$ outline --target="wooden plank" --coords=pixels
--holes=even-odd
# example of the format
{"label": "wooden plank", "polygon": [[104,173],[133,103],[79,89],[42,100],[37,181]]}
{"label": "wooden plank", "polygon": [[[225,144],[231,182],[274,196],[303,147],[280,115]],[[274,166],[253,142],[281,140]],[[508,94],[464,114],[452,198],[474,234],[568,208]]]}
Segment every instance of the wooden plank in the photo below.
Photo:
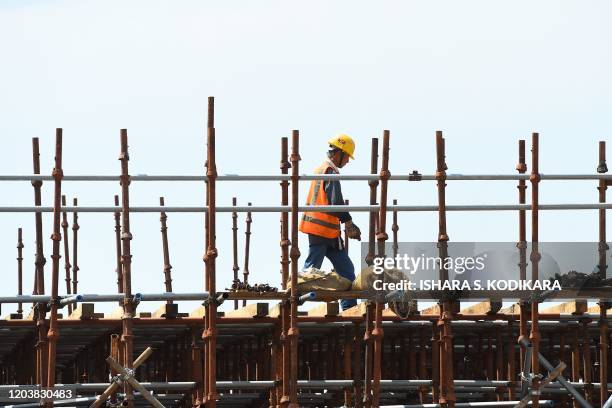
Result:
{"label": "wooden plank", "polygon": [[495,314],[501,309],[502,303],[501,301],[494,301],[489,299],[478,303],[474,305],[463,308],[461,311],[462,314],[470,315]]}
{"label": "wooden plank", "polygon": [[309,310],[307,313],[308,316],[321,316],[325,317],[332,316],[338,316],[340,307],[338,302],[328,302],[322,303]]}
{"label": "wooden plank", "polygon": [[23,318],[23,314],[19,313],[11,313],[4,319],[7,320],[22,320]]}
{"label": "wooden plank", "polygon": [[69,315],[68,319],[75,320],[86,320],[95,318],[94,303],[79,303],[70,315]]}
{"label": "wooden plank", "polygon": [[249,317],[257,318],[255,317],[263,317],[267,316],[269,311],[269,307],[268,303],[257,302],[259,303],[253,303],[238,309],[226,312],[225,317],[238,317],[240,318]]}
{"label": "wooden plank", "polygon": [[541,313],[560,314],[570,314],[577,315],[584,314],[588,309],[586,300],[575,300],[567,302],[541,310]]}

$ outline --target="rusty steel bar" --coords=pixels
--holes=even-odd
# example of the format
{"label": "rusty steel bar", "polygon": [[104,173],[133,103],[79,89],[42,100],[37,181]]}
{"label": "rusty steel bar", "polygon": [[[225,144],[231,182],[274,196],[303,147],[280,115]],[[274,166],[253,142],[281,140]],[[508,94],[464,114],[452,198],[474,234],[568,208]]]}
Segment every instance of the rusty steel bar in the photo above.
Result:
{"label": "rusty steel bar", "polygon": [[[607,383],[608,371],[608,325],[606,316],[607,312],[607,306],[606,301],[600,299],[599,303],[600,313],[599,325],[600,329],[600,383]],[[598,212],[599,234],[599,243],[598,247],[599,257],[598,268],[602,281],[606,280],[607,274],[606,252],[609,248],[606,239],[606,210],[601,208]],[[599,141],[599,165],[597,169],[598,173],[603,173],[607,172],[605,144],[605,141]],[[598,188],[599,194],[599,203],[606,203],[606,198],[607,182],[600,179]],[[600,387],[600,402],[603,406],[608,397],[607,387]]]}
{"label": "rusty steel bar", "polygon": [[[238,217],[237,212],[232,212],[232,238],[233,268],[232,266],[233,274],[233,284],[237,286],[239,282],[238,275],[239,268],[238,263],[238,246],[237,233],[238,229],[237,224],[237,219]],[[239,305],[239,301],[234,299],[234,310],[237,310]],[[232,197],[232,206],[236,207],[237,203],[236,197]]]}
{"label": "rusty steel bar", "polygon": [[[367,408],[371,406],[372,402],[372,385],[373,339],[372,335],[373,305],[368,301],[366,305],[365,321],[364,340],[365,349],[364,356],[364,375],[363,398],[363,405]],[[377,230],[378,219],[376,211],[371,211],[369,219],[368,246],[368,251],[365,260],[368,265],[372,265],[375,255],[375,241]],[[371,153],[370,170],[371,174],[378,174],[378,138],[372,138],[371,143]],[[375,205],[377,201],[377,193],[378,179],[369,180],[370,194],[370,205]]]}
{"label": "rusty steel bar", "polygon": [[298,408],[297,391],[298,349],[299,331],[297,322],[298,316],[298,267],[297,262],[300,256],[298,241],[298,210],[299,188],[299,130],[292,130],[292,149],[290,159],[292,171],[291,198],[291,247],[290,251],[291,267],[291,286],[290,309],[290,326],[287,334],[290,344],[290,400],[287,406],[291,408]]}
{"label": "rusty steel bar", "polygon": [[[65,275],[66,289],[66,294],[69,295],[71,294],[71,270],[69,246],[68,235],[68,227],[67,212],[63,210],[62,215],[62,221],[61,225],[63,234],[64,252]],[[66,196],[62,194],[61,199],[62,206],[66,206]],[[72,312],[72,307],[71,303],[68,307],[68,313],[71,314]]]}
{"label": "rusty steel bar", "polygon": [[[372,265],[375,254],[375,249],[376,227],[378,219],[376,211],[370,211],[368,241],[368,252],[365,260],[368,265]],[[374,174],[378,173],[378,138],[372,138],[371,145],[371,161],[370,172]],[[377,204],[377,193],[378,179],[374,180],[370,180],[368,184],[370,188],[370,205],[372,206]]]}
{"label": "rusty steel bar", "polygon": [[[344,234],[344,246],[348,255],[349,252],[349,242],[348,231],[345,223]],[[349,206],[349,200],[345,198],[344,203],[347,206]]]}
{"label": "rusty steel bar", "polygon": [[[131,285],[131,266],[132,262],[131,247],[132,235],[130,231],[130,221],[129,192],[130,178],[128,165],[129,161],[127,131],[126,129],[121,129],[120,134],[120,139],[121,151],[119,159],[121,163],[121,179],[120,183],[121,187],[122,217],[122,232],[121,236],[122,246],[122,253],[121,258],[124,295],[123,304],[122,331],[121,340],[123,351],[123,366],[127,368],[133,368],[133,319],[135,312],[135,306],[133,300]],[[134,399],[132,387],[126,382],[125,387],[126,400],[129,408],[133,408],[134,404]]]}
{"label": "rusty steel bar", "polygon": [[[214,115],[214,98],[209,97],[209,126],[207,132],[207,172],[208,182],[207,186],[208,206],[208,245],[206,255],[206,272],[209,284],[209,292],[212,299],[216,299],[216,258],[218,254],[216,246],[216,175],[217,177],[215,150],[215,131],[213,119]],[[206,400],[206,406],[214,408],[219,397],[216,390],[216,355],[217,333],[216,323],[217,315],[217,302],[211,300],[207,305],[206,313],[208,318],[208,326],[204,334],[205,339],[208,344],[208,352],[206,356],[207,366],[207,378],[208,384]]]}
{"label": "rusty steel bar", "polygon": [[[399,228],[398,223],[398,215],[397,210],[393,210],[393,221],[392,225],[393,241],[392,248],[395,266],[397,266],[396,263],[396,259],[398,252],[399,247],[398,246],[398,232]],[[393,199],[393,205],[396,206],[397,204],[397,199]]]}
{"label": "rusty steel bar", "polygon": [[[390,131],[384,130],[383,135],[382,158],[382,163],[380,173],[381,182],[380,199],[380,212],[378,216],[379,222],[378,224],[379,228],[376,235],[378,246],[377,257],[385,259],[385,244],[388,239],[388,235],[386,232],[388,188],[388,180],[390,175],[389,168],[389,147]],[[372,333],[372,337],[374,341],[373,368],[372,401],[372,406],[378,406],[380,398],[380,387],[382,364],[383,342],[384,332],[382,326],[382,313],[385,306],[384,299],[377,295],[375,307],[374,326]],[[380,279],[384,280],[384,274],[382,274]]]}
{"label": "rusty steel bar", "polygon": [[72,277],[73,293],[78,293],[78,272],[80,269],[78,265],[78,231],[80,227],[78,223],[78,214],[77,209],[78,201],[76,197],[73,200],[73,223],[72,227],[73,235],[73,254]]}
{"label": "rusty steel bar", "polygon": [[[251,212],[247,212],[246,218],[245,241],[245,249],[243,275],[244,284],[248,284],[249,268],[250,244],[251,231],[251,227],[252,219]],[[243,307],[247,305],[247,301],[245,298],[242,305]],[[252,206],[250,202],[248,202],[248,206]]]}
{"label": "rusty steel bar", "polygon": [[[532,249],[530,257],[532,269],[532,281],[538,281],[538,271],[539,261],[541,257],[538,247],[539,235],[538,209],[539,199],[539,137],[538,133],[532,133],[532,171],[530,177],[530,181],[532,185],[532,209],[531,213],[532,229]],[[532,402],[534,408],[538,408],[539,404],[539,385],[540,381],[538,376],[540,369],[539,352],[540,335],[538,323],[539,318],[538,309],[538,302],[536,298],[531,304],[531,329],[529,339],[533,350],[532,355],[531,370],[534,375],[532,379],[531,390],[534,394]]]}
{"label": "rusty steel bar", "polygon": [[[22,286],[23,270],[22,260],[23,262],[23,250],[24,246],[22,236],[22,228],[18,228],[17,258],[17,266],[18,292],[18,296],[23,294]],[[18,302],[18,307],[16,312],[19,314],[23,314],[22,302]]]}
{"label": "rusty steel bar", "polygon": [[[444,297],[440,303],[440,318],[438,322],[440,329],[440,388],[439,403],[450,408],[454,408],[456,399],[455,396],[453,380],[454,376],[453,367],[453,337],[451,331],[451,322],[453,318],[453,311],[455,302],[445,293]],[[437,166],[436,176],[438,180],[437,185],[438,189],[439,221],[439,232],[438,239],[439,255],[441,259],[446,259],[448,255],[448,242],[449,238],[447,233],[446,218],[446,203],[445,194],[447,165],[445,159],[445,141],[441,131],[436,131],[436,138]],[[449,277],[448,272],[444,264],[440,264],[440,281],[447,281]]]}
{"label": "rusty steel bar", "polygon": [[[208,337],[210,317],[206,306],[204,320],[204,329],[201,336],[204,343],[204,351],[203,378],[203,403],[206,403],[208,396],[209,377],[208,358],[210,353]],[[205,243],[203,259],[205,266],[205,274],[204,278],[205,284],[205,291],[209,291],[210,285],[210,279],[208,257],[209,240],[210,236],[209,232],[210,226],[210,215],[207,210],[204,218],[205,234]],[[207,126],[207,139],[214,125],[214,97],[208,97]],[[208,209],[210,199],[209,196],[208,163],[208,145],[205,154],[206,156],[204,181],[205,179],[205,208]]]}
{"label": "rusty steel bar", "polygon": [[[115,237],[116,259],[117,288],[117,293],[123,293],[122,265],[121,260],[122,249],[121,238],[121,212],[117,210],[114,214],[115,226]],[[114,199],[115,206],[118,207],[119,205],[119,196],[115,194]]]}
{"label": "rusty steel bar", "polygon": [[[526,236],[526,214],[525,210],[519,210],[519,239],[516,246],[519,250],[519,279],[523,280],[527,279],[526,274],[527,262],[526,251],[527,247]],[[517,340],[520,346],[520,351],[519,362],[525,362],[526,350],[521,341],[528,338],[528,332],[527,323],[529,319],[529,304],[524,299],[519,302],[520,313],[519,311],[519,337]],[[519,160],[516,169],[520,174],[525,174],[527,170],[527,166],[525,157],[525,140],[519,140]],[[525,179],[521,179],[518,184],[519,198],[519,204],[524,205],[526,202],[526,191],[527,187]]]}
{"label": "rusty steel bar", "polygon": [[[162,242],[163,260],[164,264],[163,268],[165,288],[166,292],[172,292],[172,284],[171,271],[172,267],[170,263],[169,250],[167,230],[167,216],[165,212],[161,210],[160,217],[161,229],[160,229],[162,236]],[[160,207],[164,207],[165,203],[164,197],[159,197]],[[168,299],[166,304],[171,304],[174,302],[170,299]]]}
{"label": "rusty steel bar", "polygon": [[61,191],[62,169],[62,128],[56,128],[55,153],[55,166],[52,173],[54,177],[54,205],[52,242],[52,275],[50,323],[47,335],[48,345],[47,386],[51,387],[55,384],[56,364],[56,347],[59,336],[59,327],[57,322],[58,316],[58,298],[60,247],[61,233],[60,226]]}
{"label": "rusty steel bar", "polygon": [[[289,302],[284,301],[280,303],[280,332],[281,354],[278,358],[279,362],[276,367],[278,379],[280,379],[280,384],[278,388],[276,397],[277,403],[287,405],[290,399],[290,380],[289,376],[290,366],[290,350],[288,334],[289,326]],[[289,239],[289,213],[283,212],[280,217],[280,228],[281,238],[280,242],[281,252],[281,288],[286,291],[290,268],[289,246],[291,242]],[[288,143],[288,137],[281,137],[281,153],[280,168],[283,175],[288,174],[288,169],[292,166],[289,162]],[[281,202],[283,206],[288,206],[289,202],[289,182],[285,180],[280,183],[281,189]]]}
{"label": "rusty steel bar", "polygon": [[[36,363],[37,367],[36,384],[47,385],[47,371],[48,345],[46,337],[46,304],[41,302],[35,305],[35,312],[37,332],[36,355],[37,353]],[[34,295],[44,295],[45,291],[44,278],[44,267],[46,260],[44,256],[43,246],[42,213],[35,213],[36,244],[35,265],[35,274]],[[40,163],[39,142],[38,138],[32,138],[33,156],[33,170],[34,174],[40,174]],[[40,180],[33,180],[31,183],[34,189],[34,204],[37,208],[41,206],[41,189],[43,182]]]}

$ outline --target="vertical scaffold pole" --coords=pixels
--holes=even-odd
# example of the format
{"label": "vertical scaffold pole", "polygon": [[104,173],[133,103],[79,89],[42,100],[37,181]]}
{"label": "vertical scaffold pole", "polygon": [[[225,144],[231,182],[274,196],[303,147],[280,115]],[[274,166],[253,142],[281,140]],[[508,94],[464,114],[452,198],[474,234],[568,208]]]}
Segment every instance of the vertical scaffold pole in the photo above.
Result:
{"label": "vertical scaffold pole", "polygon": [[[388,181],[390,177],[389,166],[389,145],[390,133],[386,129],[383,134],[382,163],[380,174],[381,185],[380,196],[379,228],[376,235],[378,246],[377,257],[381,258],[385,258],[385,244],[388,238],[386,231],[386,225]],[[372,331],[372,337],[374,341],[373,380],[372,393],[372,405],[376,407],[379,406],[380,394],[380,386],[382,366],[382,341],[384,335],[382,325],[382,313],[385,306],[384,297],[377,293],[375,309],[375,318],[374,327]],[[384,273],[381,278],[384,280]]]}
{"label": "vertical scaffold pole", "polygon": [[58,314],[58,298],[60,247],[61,236],[60,225],[61,197],[61,182],[63,177],[62,164],[62,128],[56,129],[55,153],[55,166],[52,172],[54,180],[54,204],[53,213],[52,252],[52,269],[51,308],[49,329],[47,335],[49,346],[47,381],[47,386],[52,388],[55,384],[56,356],[56,351],[57,341],[59,337]]}
{"label": "vertical scaffold pole", "polygon": [[[117,287],[117,293],[123,293],[123,287],[121,259],[121,212],[119,211],[114,212],[115,228],[115,236],[116,258]],[[115,194],[114,201],[115,207],[119,208],[119,196]]]}
{"label": "vertical scaffold pole", "polygon": [[[131,266],[132,262],[131,247],[132,235],[130,231],[129,196],[129,187],[131,179],[129,173],[128,162],[129,164],[128,143],[127,129],[121,129],[120,134],[121,151],[119,159],[121,163],[121,174],[120,178],[122,209],[122,231],[121,235],[122,247],[121,263],[124,295],[123,304],[122,329],[121,341],[123,350],[124,367],[133,368],[133,319],[135,311],[135,306],[132,299],[131,282]],[[132,387],[126,381],[125,388],[126,399],[129,408],[134,407],[134,399]]]}
{"label": "vertical scaffold pole", "polygon": [[209,285],[209,292],[211,301],[207,302],[207,308],[206,312],[208,323],[208,327],[205,331],[204,335],[207,340],[208,346],[208,352],[206,357],[207,365],[207,371],[208,389],[206,406],[214,408],[219,397],[216,390],[216,342],[217,338],[216,317],[217,312],[216,293],[216,258],[218,254],[216,246],[216,176],[217,178],[215,151],[215,136],[214,119],[214,98],[209,96],[209,119],[207,151],[208,207],[208,220],[209,224],[208,233],[208,245],[206,255],[207,274]]}
{"label": "vertical scaffold pole", "polygon": [[[371,406],[372,402],[372,385],[371,381],[372,375],[373,350],[372,325],[372,319],[374,312],[374,305],[368,300],[366,306],[364,337],[364,375],[363,398],[363,405],[367,408]],[[375,243],[378,220],[376,211],[371,211],[369,219],[368,248],[368,252],[366,256],[366,261],[367,265],[372,266],[375,255]],[[372,138],[371,145],[371,165],[370,174],[378,174],[378,138]],[[370,205],[376,205],[378,180],[370,180],[368,184],[370,188]]]}
{"label": "vertical scaffold pole", "polygon": [[[600,384],[608,384],[608,334],[607,311],[608,304],[604,299],[599,299],[600,317],[599,323],[600,333]],[[599,209],[599,263],[598,268],[603,282],[607,276],[606,252],[609,248],[606,242],[606,209]],[[604,173],[607,171],[605,151],[605,141],[599,141],[599,160],[598,173]],[[599,203],[606,203],[606,194],[607,184],[606,180],[600,180],[598,188],[599,192]],[[602,406],[608,397],[607,387],[601,385],[600,390],[600,399]]]}
{"label": "vertical scaffold pole", "polygon": [[[78,213],[75,209],[73,212],[73,223],[72,227],[73,235],[73,252],[72,277],[73,292],[74,294],[78,293],[78,272],[80,269],[78,265],[78,232],[80,228],[78,221]],[[75,196],[73,199],[73,206],[76,208],[78,204],[78,200]]]}
{"label": "vertical scaffold pole", "polygon": [[[64,257],[66,292],[67,295],[71,294],[71,274],[70,253],[69,249],[68,226],[67,213],[64,209],[62,212],[62,222],[61,224],[63,236],[64,250]],[[62,206],[66,206],[66,196],[62,194],[61,198]],[[68,304],[68,313],[71,314],[72,312],[72,304]]]}
{"label": "vertical scaffold pole", "polygon": [[[165,289],[166,292],[172,292],[172,284],[171,271],[172,267],[170,263],[169,248],[167,230],[167,216],[165,211],[160,211],[160,221],[161,227],[160,229],[162,237],[162,244],[163,260],[164,264],[163,268]],[[165,202],[164,197],[159,197],[160,207],[165,207]],[[166,304],[171,304],[174,302],[171,300],[167,300]]]}
{"label": "vertical scaffold pole", "polygon": [[[541,257],[539,251],[539,224],[538,220],[539,198],[539,183],[540,179],[539,168],[539,137],[538,133],[532,133],[532,171],[530,176],[530,180],[532,185],[532,202],[531,206],[532,224],[532,249],[530,258],[532,266],[532,281],[536,282],[539,278],[538,268]],[[532,379],[532,407],[539,408],[539,385],[540,381],[538,376],[539,372],[539,344],[540,342],[538,301],[534,300],[531,304],[531,322],[530,340],[532,348],[532,372],[534,375]]]}
{"label": "vertical scaffold pole", "polygon": [[[519,251],[519,279],[525,281],[527,280],[526,270],[527,266],[527,257],[526,252],[527,248],[526,233],[526,210],[519,210],[519,239],[516,245]],[[527,340],[528,336],[529,305],[526,300],[520,298],[519,303],[520,312],[519,317],[519,332],[518,343],[520,347],[520,356],[519,360],[522,365],[525,361],[526,349],[523,344],[523,339]],[[516,170],[521,174],[525,174],[527,170],[527,166],[525,157],[525,140],[519,140],[519,158]],[[518,181],[519,204],[526,204],[526,191],[527,187],[525,179],[522,179]]]}
{"label": "vertical scaffold pole", "polygon": [[[280,342],[281,352],[276,353],[277,361],[275,365],[276,379],[279,383],[276,392],[275,402],[281,406],[286,406],[289,402],[289,376],[290,364],[289,341],[287,335],[289,323],[289,302],[285,300],[280,302],[279,324]],[[283,211],[280,216],[280,226],[281,238],[280,242],[281,252],[281,286],[283,290],[287,290],[287,283],[289,275],[289,267],[290,263],[289,252],[289,214]],[[281,137],[281,154],[280,167],[282,175],[288,175],[288,170],[291,166],[288,160],[288,137]],[[289,181],[285,180],[280,182],[281,190],[281,204],[286,207],[289,203]]]}
{"label": "vertical scaffold pole", "polygon": [[[23,250],[24,246],[22,236],[22,228],[18,228],[17,258],[18,286],[18,295],[23,295],[23,263],[22,265],[23,259]],[[23,314],[22,302],[18,302],[18,307],[16,312],[19,314]]]}
{"label": "vertical scaffold pole", "polygon": [[[38,338],[36,345],[37,360],[37,373],[36,380],[37,384],[47,385],[47,369],[48,345],[46,335],[46,305],[42,302],[35,305],[36,324],[37,328]],[[42,213],[36,211],[35,216],[36,242],[35,267],[35,278],[34,293],[40,295],[45,294],[44,275],[44,266],[46,262],[43,250],[44,246],[43,244]],[[40,163],[39,142],[38,138],[32,138],[33,154],[33,170],[34,174],[40,174]],[[35,206],[41,206],[41,194],[42,180],[33,180],[32,185],[34,189],[34,202]]]}
{"label": "vertical scaffold pole", "polygon": [[[232,238],[233,268],[232,266],[233,274],[233,283],[237,288],[238,281],[239,283],[238,274],[239,269],[238,262],[238,249],[237,230],[238,232],[237,221],[238,215],[236,211],[232,211]],[[234,300],[234,310],[238,309],[239,304],[239,300]],[[232,206],[237,206],[237,201],[236,197],[232,197]]]}
{"label": "vertical scaffold pole", "polygon": [[[445,407],[454,408],[455,404],[453,363],[454,354],[453,351],[453,338],[451,330],[451,324],[454,306],[455,301],[449,298],[448,293],[444,293],[440,309],[440,318],[437,325],[440,329],[440,358],[439,362],[440,366],[440,390],[439,403]],[[437,166],[436,175],[438,192],[439,218],[439,225],[438,246],[440,259],[446,259],[448,255],[448,242],[449,238],[447,233],[445,189],[446,185],[446,171],[447,167],[445,159],[445,141],[441,131],[436,131]],[[449,277],[446,267],[442,264],[440,268],[440,281],[447,281]]]}
{"label": "vertical scaffold pole", "polygon": [[290,326],[287,335],[290,342],[290,399],[289,408],[298,408],[297,391],[298,359],[298,344],[299,338],[298,321],[298,293],[297,289],[298,277],[298,271],[297,262],[300,256],[298,240],[298,210],[299,188],[299,130],[292,130],[292,149],[290,160],[292,169],[291,180],[291,196],[292,200],[291,205],[291,248],[290,252],[291,266],[291,295],[290,304],[291,308],[290,319]]}
{"label": "vertical scaffold pole", "polygon": [[[246,222],[245,234],[245,246],[244,259],[243,278],[245,285],[248,284],[249,269],[250,251],[250,244],[251,230],[252,216],[250,211],[246,213],[246,217],[245,224]],[[243,308],[247,303],[248,300],[244,299],[242,304]],[[250,206],[253,204],[249,201],[246,205]]]}

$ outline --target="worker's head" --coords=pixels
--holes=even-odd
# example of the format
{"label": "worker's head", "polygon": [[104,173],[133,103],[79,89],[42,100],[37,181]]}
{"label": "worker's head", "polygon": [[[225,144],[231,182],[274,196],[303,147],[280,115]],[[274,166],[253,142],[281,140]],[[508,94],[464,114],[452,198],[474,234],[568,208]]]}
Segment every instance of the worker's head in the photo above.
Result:
{"label": "worker's head", "polygon": [[330,148],[328,152],[328,157],[332,160],[335,165],[341,168],[348,163],[349,159],[354,159],[353,155],[355,148],[355,144],[352,138],[345,134],[339,134],[328,141]]}

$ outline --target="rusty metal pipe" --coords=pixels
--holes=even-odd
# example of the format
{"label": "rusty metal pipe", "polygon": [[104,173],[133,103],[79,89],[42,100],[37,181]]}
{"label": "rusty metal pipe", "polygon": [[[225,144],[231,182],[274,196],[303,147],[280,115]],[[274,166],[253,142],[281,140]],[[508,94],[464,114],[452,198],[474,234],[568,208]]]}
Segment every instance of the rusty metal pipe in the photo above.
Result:
{"label": "rusty metal pipe", "polygon": [[[247,212],[246,218],[245,241],[245,253],[244,258],[243,279],[245,284],[248,284],[249,268],[250,244],[251,231],[251,227],[252,219],[251,212]],[[242,305],[243,307],[247,305],[247,301],[245,298]],[[248,206],[252,206],[250,202],[248,202]]]}
{"label": "rusty metal pipe", "polygon": [[[121,165],[121,179],[122,225],[122,232],[121,236],[122,246],[122,253],[121,257],[123,286],[124,292],[121,342],[123,346],[123,363],[124,367],[132,369],[133,365],[133,319],[135,311],[131,287],[131,266],[132,262],[131,247],[132,235],[130,231],[130,221],[129,192],[130,178],[128,165],[129,161],[127,131],[126,129],[121,129],[120,136],[121,152],[119,158]],[[134,399],[132,387],[126,382],[125,389],[127,405],[131,408],[134,406]]]}
{"label": "rusty metal pipe", "polygon": [[[539,137],[538,133],[532,133],[532,171],[530,177],[530,181],[532,185],[532,199],[531,210],[532,232],[532,249],[530,257],[532,268],[532,281],[538,280],[538,269],[540,256],[538,245],[539,237],[538,207],[539,201],[539,183],[540,179],[539,172]],[[540,340],[539,323],[538,302],[536,300],[531,303],[531,329],[529,337],[532,349],[532,359],[531,368],[534,375],[532,382],[532,393],[534,393],[532,400],[533,407],[537,408],[539,405],[539,395],[538,393],[540,380],[537,376],[540,370],[539,367],[539,346]]]}
{"label": "rusty metal pipe", "polygon": [[[36,360],[37,370],[36,380],[37,384],[47,385],[47,371],[48,345],[46,337],[46,322],[45,318],[46,312],[46,305],[43,303],[38,303],[35,307],[36,324],[38,336],[37,338],[36,349],[37,356]],[[35,213],[36,244],[35,265],[35,274],[34,295],[44,295],[45,291],[44,280],[44,267],[46,260],[44,256],[43,247],[42,213]],[[39,138],[32,138],[33,156],[33,170],[34,174],[40,174],[40,163],[39,142]],[[40,180],[33,180],[32,185],[34,189],[34,204],[37,208],[41,206],[41,189],[43,182]]]}
{"label": "rusty metal pipe", "polygon": [[[440,305],[440,318],[438,322],[440,329],[440,388],[439,403],[449,407],[454,408],[456,400],[453,382],[454,375],[453,362],[454,357],[452,340],[451,323],[453,316],[454,301],[446,294]],[[446,173],[447,167],[445,159],[445,141],[441,131],[436,131],[437,170],[436,172],[438,192],[438,204],[439,232],[438,239],[439,255],[441,259],[446,259],[448,255],[448,242],[449,238],[447,233],[445,188],[446,186]],[[440,280],[445,281],[449,279],[448,272],[443,264],[440,266]]]}
{"label": "rusty metal pipe", "polygon": [[[22,228],[18,228],[17,259],[17,263],[18,269],[17,267],[18,291],[18,295],[23,295],[22,287],[23,267],[22,263],[23,259],[23,250],[24,246],[22,236]],[[23,313],[22,303],[19,301],[17,311],[18,315]]]}
{"label": "rusty metal pipe", "polygon": [[78,232],[80,228],[78,221],[78,213],[76,209],[78,204],[76,196],[73,200],[73,223],[72,227],[73,235],[73,254],[72,277],[73,293],[78,293],[78,272],[80,269],[78,265]]}
{"label": "rusty metal pipe", "polygon": [[[121,260],[121,255],[122,251],[121,246],[121,212],[117,210],[114,214],[115,226],[115,238],[116,260],[117,287],[117,293],[123,293],[122,265]],[[119,196],[115,194],[114,199],[114,203],[117,208],[119,205]]]}
{"label": "rusty metal pipe", "polygon": [[[64,252],[65,279],[66,285],[66,294],[69,295],[71,294],[71,270],[69,245],[68,236],[68,227],[67,212],[62,210],[62,221],[61,225],[63,234]],[[66,206],[66,196],[62,194],[61,198],[62,206]],[[72,305],[68,305],[68,313],[71,314],[72,312]]]}
{"label": "rusty metal pipe", "polygon": [[[279,377],[281,382],[277,390],[277,403],[286,407],[290,400],[290,348],[288,335],[289,325],[289,302],[284,301],[280,305],[280,333],[281,355],[278,357],[279,363],[276,368],[280,370]],[[281,288],[286,291],[289,275],[290,260],[289,253],[289,247],[290,243],[289,236],[289,215],[286,211],[280,214],[280,230],[281,238],[280,242],[281,252]],[[288,169],[292,166],[289,162],[288,143],[288,137],[281,137],[281,154],[280,167],[282,175],[288,175]],[[289,182],[285,180],[280,182],[281,190],[281,204],[288,207],[289,201]]]}
{"label": "rusty metal pipe", "polygon": [[61,196],[61,183],[63,174],[62,169],[62,128],[56,128],[55,155],[55,166],[52,172],[54,179],[54,203],[52,243],[52,284],[51,293],[52,299],[51,304],[50,323],[47,338],[49,345],[47,379],[47,386],[52,387],[55,383],[56,359],[56,347],[59,336],[59,327],[57,322],[58,316],[58,305],[57,301],[58,297],[59,276],[60,244],[61,239],[60,222]]}
{"label": "rusty metal pipe", "polygon": [[[381,182],[380,205],[380,211],[378,216],[379,222],[379,228],[376,235],[378,246],[377,257],[381,258],[385,258],[385,242],[389,239],[386,231],[386,227],[388,180],[390,176],[389,167],[389,146],[390,132],[384,129],[383,135],[382,158],[382,164],[380,172]],[[382,312],[385,306],[384,299],[377,296],[375,306],[374,327],[372,331],[372,337],[374,341],[373,370],[372,401],[372,406],[378,406],[380,398],[380,384],[381,378],[383,345],[382,342],[384,334],[382,326]],[[384,274],[380,276],[384,280]]]}
{"label": "rusty metal pipe", "polygon": [[[172,284],[171,271],[172,267],[170,263],[169,250],[167,230],[167,216],[165,212],[161,211],[160,215],[160,219],[162,239],[162,245],[164,268],[163,266],[164,280],[165,288],[166,292],[172,292]],[[164,197],[159,197],[160,207],[164,207],[165,203]],[[174,302],[171,299],[167,300],[167,304],[171,304]]]}
{"label": "rusty metal pipe", "polygon": [[[600,318],[599,322],[600,330],[600,383],[605,384],[608,379],[608,326],[606,314],[607,314],[607,305],[605,300],[600,299],[599,303],[600,309]],[[599,257],[598,269],[602,280],[605,280],[607,276],[607,271],[606,252],[609,248],[606,239],[606,210],[601,208],[598,212],[599,234],[599,243],[598,247]],[[605,144],[605,141],[599,141],[599,165],[597,170],[600,174],[607,172]],[[607,182],[600,179],[598,188],[599,194],[599,203],[606,203],[606,198]],[[608,398],[607,387],[601,387],[600,392],[600,402],[603,404]]]}
{"label": "rusty metal pipe", "polygon": [[290,326],[287,334],[290,344],[290,400],[288,406],[294,408],[298,407],[297,393],[298,347],[299,331],[297,322],[298,314],[298,267],[297,262],[300,256],[298,241],[298,210],[299,188],[299,130],[292,130],[292,150],[290,158],[292,173],[291,196],[291,247],[290,251],[291,267],[291,286],[290,309]]}
{"label": "rusty metal pipe", "polygon": [[[209,293],[212,298],[216,298],[216,258],[218,254],[216,246],[216,175],[217,177],[215,150],[214,105],[214,98],[209,97],[209,126],[207,132],[207,172],[208,182],[207,186],[208,206],[208,245],[206,255],[206,270],[209,286]],[[216,352],[217,330],[216,326],[217,312],[217,302],[208,302],[207,309],[208,326],[205,332],[204,336],[207,341],[208,352],[206,356],[207,366],[207,389],[206,406],[214,408],[219,397],[216,390]]]}
{"label": "rusty metal pipe", "polygon": [[[233,282],[236,287],[239,282],[238,275],[239,270],[238,261],[238,250],[237,233],[238,229],[237,224],[237,219],[238,217],[237,212],[232,212],[232,238],[233,268],[232,266],[233,274]],[[239,301],[234,299],[234,309],[237,310],[239,305]],[[232,197],[232,206],[236,207],[237,201],[236,197]]]}

